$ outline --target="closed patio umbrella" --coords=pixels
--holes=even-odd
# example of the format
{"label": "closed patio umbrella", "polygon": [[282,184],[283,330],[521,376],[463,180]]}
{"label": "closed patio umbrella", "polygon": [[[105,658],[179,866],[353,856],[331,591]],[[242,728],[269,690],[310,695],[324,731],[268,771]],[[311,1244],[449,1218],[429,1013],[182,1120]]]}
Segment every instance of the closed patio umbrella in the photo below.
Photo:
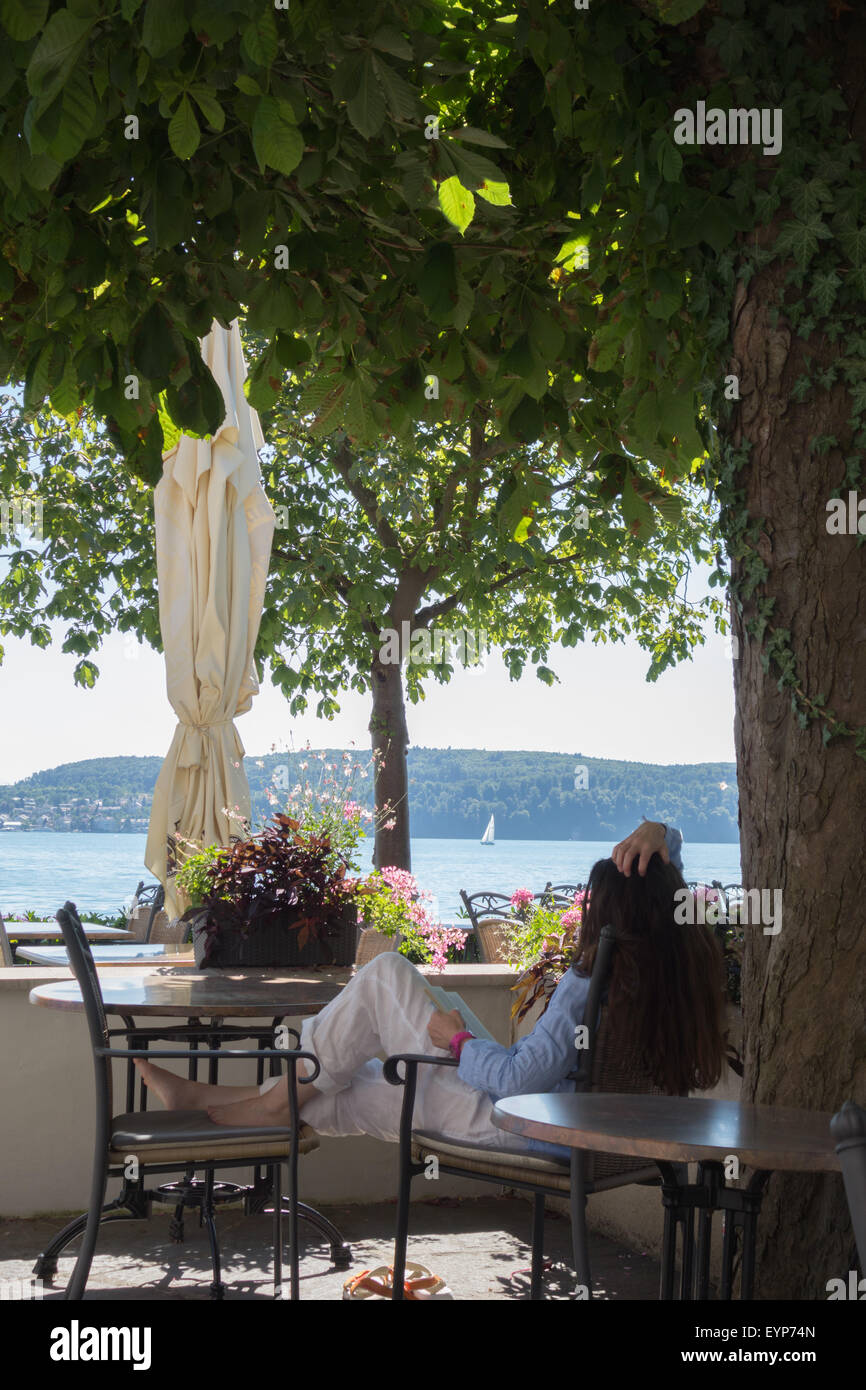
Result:
{"label": "closed patio umbrella", "polygon": [[237,320],[228,331],[215,323],[202,343],[202,355],[223,392],[226,412],[222,425],[211,439],[194,439],[184,435],[164,457],[162,477],[154,494],[160,625],[165,653],[167,694],[179,720],[155,788],[144,863],[166,888],[166,910],[173,919],[179,911],[169,874],[168,837],[176,834],[203,844],[227,844],[250,815],[249,787],[243,767],[244,750],[233,720],[249,709],[259,688],[254,658],[275,521],[274,513],[262,486],[257,450],[264,442],[257,414],[242,393],[246,372]]}

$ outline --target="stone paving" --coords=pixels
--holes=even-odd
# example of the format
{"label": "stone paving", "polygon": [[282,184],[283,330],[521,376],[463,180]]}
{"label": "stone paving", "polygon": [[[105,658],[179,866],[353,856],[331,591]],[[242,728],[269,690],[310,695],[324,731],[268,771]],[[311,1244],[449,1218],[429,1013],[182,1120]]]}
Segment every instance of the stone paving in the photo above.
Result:
{"label": "stone paving", "polygon": [[[530,1205],[519,1198],[492,1195],[479,1198],[441,1198],[412,1204],[409,1257],[444,1277],[457,1300],[528,1299]],[[193,1212],[187,1217],[184,1244],[173,1243],[169,1236],[170,1208],[155,1207],[149,1222],[120,1222],[103,1227],[88,1285],[88,1298],[111,1300],[209,1300],[210,1260],[206,1235]],[[350,1272],[331,1268],[327,1244],[302,1223],[302,1300],[341,1300],[344,1283],[351,1273],[391,1262],[395,1207],[393,1203],[321,1207],[353,1247],[353,1262]],[[273,1289],[270,1257],[272,1222],[268,1215],[245,1217],[239,1208],[224,1207],[218,1217],[226,1297],[245,1300],[272,1299]],[[628,1249],[592,1232],[590,1238],[594,1296],[606,1300],[657,1300],[658,1264],[654,1258]],[[64,1217],[0,1220],[0,1294],[22,1287],[6,1282],[31,1280],[34,1258],[64,1223]],[[570,1227],[567,1218],[553,1211],[547,1216],[545,1253],[552,1263],[546,1277],[546,1296],[551,1299],[570,1299],[576,1282],[569,1263]],[[54,1289],[45,1288],[44,1298],[58,1297],[72,1267],[72,1258],[62,1258]]]}

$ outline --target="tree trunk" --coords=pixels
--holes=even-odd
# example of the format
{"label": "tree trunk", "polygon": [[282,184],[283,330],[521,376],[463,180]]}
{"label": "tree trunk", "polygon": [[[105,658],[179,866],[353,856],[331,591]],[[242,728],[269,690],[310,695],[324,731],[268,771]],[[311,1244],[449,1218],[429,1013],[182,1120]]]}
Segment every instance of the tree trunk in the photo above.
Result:
{"label": "tree trunk", "polygon": [[[821,720],[801,728],[791,705],[791,691],[778,689],[778,669],[763,669],[760,649],[738,624],[739,657],[735,660],[736,738],[744,887],[782,890],[783,923],[778,934],[765,934],[763,924],[747,926],[743,984],[745,1044],[744,1100],[835,1112],[846,1098],[866,1101],[866,950],[863,835],[866,822],[866,765],[849,737],[822,746]],[[786,270],[775,263],[738,288],[734,309],[733,348],[741,399],[731,434],[733,444],[751,441],[751,454],[740,478],[750,516],[763,519],[766,535],[759,544],[770,574],[757,593],[776,599],[771,625],[789,631],[800,688],[808,697],[823,696],[836,715],[850,725],[866,724],[866,551],[853,535],[828,535],[826,505],[833,490],[842,486],[850,440],[850,399],[840,383],[797,404],[789,396],[794,382],[846,354],[844,335],[835,345],[820,333],[803,342],[787,325],[783,314],[774,329],[767,311]],[[827,1281],[856,1268],[852,1232],[840,1176],[779,1175],[770,1179],[759,1224],[756,1297],[824,1300]],[[810,448],[810,439],[834,435],[841,446],[824,454]],[[772,244],[774,225],[758,233]],[[754,616],[754,604],[747,602],[743,618]]]}
{"label": "tree trunk", "polygon": [[[401,667],[397,662],[382,662],[377,655],[374,659],[371,670],[372,698],[372,713],[369,726],[375,763],[374,780],[376,819],[374,854],[374,866],[378,868],[390,866],[411,870],[410,830],[407,757],[408,737]],[[389,808],[389,815],[382,814],[385,807]],[[393,828],[386,827],[393,820]]]}

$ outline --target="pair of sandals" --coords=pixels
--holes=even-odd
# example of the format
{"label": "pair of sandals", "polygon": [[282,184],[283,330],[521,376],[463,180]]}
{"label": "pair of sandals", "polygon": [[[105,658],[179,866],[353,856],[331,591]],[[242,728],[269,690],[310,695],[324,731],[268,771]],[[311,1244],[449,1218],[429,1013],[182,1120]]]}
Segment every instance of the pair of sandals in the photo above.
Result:
{"label": "pair of sandals", "polygon": [[[393,1267],[380,1266],[372,1270],[364,1270],[344,1283],[343,1300],[350,1300],[380,1297],[390,1300],[393,1294]],[[404,1283],[404,1299],[420,1301],[424,1299],[453,1299],[453,1294],[443,1279],[422,1265],[407,1262]]]}

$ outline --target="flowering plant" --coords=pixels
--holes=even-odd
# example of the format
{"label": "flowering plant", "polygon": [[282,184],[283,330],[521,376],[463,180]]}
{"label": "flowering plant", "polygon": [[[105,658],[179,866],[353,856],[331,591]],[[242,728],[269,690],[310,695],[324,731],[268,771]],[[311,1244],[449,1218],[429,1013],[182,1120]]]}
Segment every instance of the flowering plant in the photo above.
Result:
{"label": "flowering plant", "polygon": [[510,900],[511,906],[515,914],[525,920],[528,914],[530,906],[533,902],[535,896],[529,888],[517,888],[512,894]]}
{"label": "flowering plant", "polygon": [[427,904],[432,895],[427,890],[419,890],[416,879],[407,871],[393,867],[386,867],[369,875],[358,886],[356,897],[359,921],[366,927],[375,929],[388,936],[401,935],[400,952],[416,963],[431,964],[440,971],[447,964],[449,951],[464,947],[463,931],[447,927],[433,920]]}
{"label": "flowering plant", "polygon": [[[348,751],[343,752],[340,763],[329,762],[324,751],[313,753],[308,742],[299,769],[304,778],[290,788],[281,811],[303,827],[303,832],[319,840],[328,840],[333,856],[333,868],[342,862],[348,870],[359,872],[358,851],[368,826],[374,822],[374,815],[355,798],[361,795],[355,784],[368,776],[368,769]],[[267,798],[272,807],[277,807],[279,800],[275,786],[266,789]],[[386,805],[376,815],[387,825],[391,810]]]}
{"label": "flowering plant", "polygon": [[309,938],[321,939],[337,930],[348,911],[355,912],[354,895],[357,881],[347,877],[347,864],[326,836],[307,831],[290,817],[277,813],[261,832],[213,854],[207,851],[197,857],[195,868],[198,902],[190,907],[181,920],[192,922],[193,930],[206,938],[205,963],[211,960],[217,942],[232,935],[246,936],[262,928],[280,924],[288,931],[297,931],[299,949],[304,947]]}

